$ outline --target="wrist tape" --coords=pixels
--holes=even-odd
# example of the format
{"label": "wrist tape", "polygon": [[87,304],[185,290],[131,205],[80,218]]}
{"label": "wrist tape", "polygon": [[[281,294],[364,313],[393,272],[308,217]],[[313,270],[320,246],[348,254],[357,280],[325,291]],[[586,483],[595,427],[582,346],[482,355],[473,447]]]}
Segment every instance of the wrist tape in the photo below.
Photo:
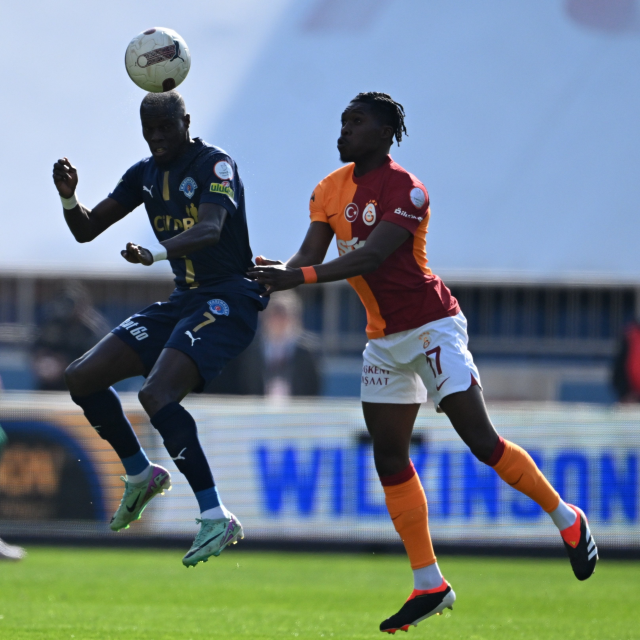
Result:
{"label": "wrist tape", "polygon": [[61,196],[60,197],[62,205],[65,210],[71,210],[78,206],[78,202],[74,193],[70,198],[65,198]]}
{"label": "wrist tape", "polygon": [[167,250],[161,243],[156,243],[145,248],[152,254],[154,263],[158,261],[165,260],[167,259]]}
{"label": "wrist tape", "polygon": [[317,283],[317,272],[313,266],[306,267],[300,267],[304,277],[304,283],[306,284]]}

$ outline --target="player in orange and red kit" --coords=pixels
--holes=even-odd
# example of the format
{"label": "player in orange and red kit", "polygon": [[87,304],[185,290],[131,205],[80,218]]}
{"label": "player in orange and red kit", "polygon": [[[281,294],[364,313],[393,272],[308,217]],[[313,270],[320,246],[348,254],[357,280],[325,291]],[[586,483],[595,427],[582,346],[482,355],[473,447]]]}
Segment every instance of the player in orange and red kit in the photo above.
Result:
{"label": "player in orange and red kit", "polygon": [[[388,153],[394,137],[399,143],[405,130],[403,107],[386,94],[374,92],[357,95],[343,113],[338,150],[345,165],[320,182],[310,198],[311,225],[298,252],[286,264],[261,258],[248,275],[267,287],[269,292],[291,288],[306,283],[348,279],[366,307],[368,322],[361,391],[365,422],[373,439],[375,463],[385,494],[389,515],[406,548],[414,576],[414,590],[398,613],[383,621],[379,629],[393,634],[444,610],[455,602],[455,593],[440,572],[429,535],[427,502],[424,491],[409,457],[410,439],[420,404],[426,401],[427,391],[437,410],[444,412],[461,438],[479,460],[494,468],[500,478],[538,503],[559,529],[576,577],[582,581],[592,575],[599,556],[582,510],[564,503],[525,450],[499,436],[486,412],[479,375],[468,347],[467,322],[449,288],[427,267],[426,236],[430,215],[429,197],[423,183],[392,160]],[[337,240],[340,257],[322,265],[333,235]]]}

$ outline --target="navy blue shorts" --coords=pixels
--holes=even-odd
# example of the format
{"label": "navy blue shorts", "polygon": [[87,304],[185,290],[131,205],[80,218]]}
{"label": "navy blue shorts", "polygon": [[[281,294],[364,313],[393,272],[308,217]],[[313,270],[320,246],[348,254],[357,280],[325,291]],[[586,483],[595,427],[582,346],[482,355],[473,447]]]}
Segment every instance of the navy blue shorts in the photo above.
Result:
{"label": "navy blue shorts", "polygon": [[[256,299],[240,294],[216,293],[210,289],[182,290],[175,289],[167,302],[157,302],[130,317],[111,332],[134,349],[141,359],[148,375],[164,348],[173,348],[185,353],[194,361],[205,384],[217,376],[229,360],[237,356],[249,346],[256,333],[259,312],[264,306]],[[203,391],[199,388],[194,391]]]}

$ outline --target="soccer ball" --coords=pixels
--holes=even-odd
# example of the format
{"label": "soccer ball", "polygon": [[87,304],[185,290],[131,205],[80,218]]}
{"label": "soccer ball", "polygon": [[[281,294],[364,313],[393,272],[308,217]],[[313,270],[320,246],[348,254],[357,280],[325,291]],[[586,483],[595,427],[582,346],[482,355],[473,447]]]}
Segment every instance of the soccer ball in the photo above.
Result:
{"label": "soccer ball", "polygon": [[170,29],[157,27],[149,29],[138,35],[129,43],[125,55],[125,65],[129,76],[137,86],[149,92],[159,93],[172,90],[182,83],[188,74],[191,63],[191,59],[188,47],[180,35]]}

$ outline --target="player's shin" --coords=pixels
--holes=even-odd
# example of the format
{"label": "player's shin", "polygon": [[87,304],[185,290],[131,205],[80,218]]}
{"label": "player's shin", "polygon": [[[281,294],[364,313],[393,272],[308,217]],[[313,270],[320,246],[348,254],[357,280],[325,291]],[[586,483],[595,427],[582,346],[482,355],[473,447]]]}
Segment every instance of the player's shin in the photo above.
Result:
{"label": "player's shin", "polygon": [[130,482],[140,482],[149,474],[150,463],[144,451],[141,447],[131,425],[125,415],[118,396],[113,387],[90,395],[80,397],[72,395],[72,400],[83,409],[86,418],[100,436],[110,444],[122,462]]}
{"label": "player's shin", "polygon": [[151,423],[161,435],[166,449],[179,470],[185,476],[197,498],[204,518],[213,519],[210,514],[205,516],[204,512],[214,509],[219,518],[226,517],[221,508],[221,503],[215,487],[211,470],[198,437],[196,424],[192,416],[177,402],[172,402],[160,409],[151,419]]}
{"label": "player's shin", "polygon": [[191,415],[177,402],[172,402],[162,408],[151,418],[151,422],[163,438],[166,449],[178,468],[188,481],[199,503],[202,517],[195,521],[201,526],[191,547],[182,560],[184,566],[192,567],[201,562],[207,562],[210,557],[219,555],[228,546],[235,543],[244,537],[242,525],[235,516],[227,511],[222,504],[215,486],[210,468],[198,438],[196,425]]}
{"label": "player's shin", "polygon": [[580,580],[586,580],[594,573],[598,557],[598,550],[590,530],[586,516],[579,508],[566,504],[541,472],[527,452],[517,445],[500,438],[490,459],[484,462],[495,469],[499,476],[511,486],[529,497],[541,506],[544,511],[548,513],[559,530],[575,576]]}
{"label": "player's shin", "polygon": [[414,589],[424,591],[440,587],[444,581],[436,561],[428,526],[428,508],[425,494],[419,478],[412,463],[403,472],[390,476],[384,476],[380,478],[385,494],[387,508],[396,530],[402,539],[414,573]]}
{"label": "player's shin", "polygon": [[482,461],[493,468],[501,479],[539,504],[545,512],[549,513],[557,527],[562,530],[574,523],[576,519],[576,513],[565,503],[561,500],[559,495],[539,469],[534,461],[526,451],[512,442],[500,438],[490,459]]}

